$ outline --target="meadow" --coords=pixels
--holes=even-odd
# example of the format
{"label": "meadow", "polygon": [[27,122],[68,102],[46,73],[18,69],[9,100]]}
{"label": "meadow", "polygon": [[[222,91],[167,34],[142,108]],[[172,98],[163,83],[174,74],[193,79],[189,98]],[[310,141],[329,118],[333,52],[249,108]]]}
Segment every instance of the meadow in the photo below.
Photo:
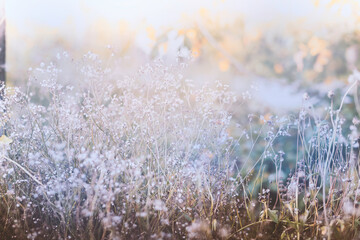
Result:
{"label": "meadow", "polygon": [[31,70],[26,91],[10,87],[4,89],[5,97],[1,103],[1,122],[5,133],[0,139],[1,148],[0,177],[0,236],[4,239],[260,239],[352,239],[358,237],[360,211],[359,204],[359,135],[357,130],[360,120],[356,118],[348,119],[343,113],[348,98],[358,87],[360,73],[355,71],[349,78],[349,83],[343,95],[336,95],[332,90],[326,95],[327,108],[319,110],[306,92],[302,98],[302,109],[296,114],[262,116],[244,112],[238,117],[237,109],[248,104],[250,97],[239,97],[230,90],[228,85],[218,82],[214,85],[196,86],[182,74],[190,63],[180,56],[175,64],[167,64],[161,60],[155,60],[142,66],[132,75],[124,77],[96,54],[89,52],[76,62],[65,52],[57,56],[75,65],[72,71],[81,81],[74,82],[62,75],[63,71],[55,62],[43,63]]}
{"label": "meadow", "polygon": [[[160,0],[146,1],[82,1],[10,0],[0,14],[4,46],[0,69],[6,69],[6,85],[0,87],[0,240],[44,240],[56,239],[94,240],[171,239],[266,240],[360,239],[360,132],[359,70],[360,62],[360,2],[355,0],[304,0],[295,2],[258,0],[164,1]],[[5,74],[0,74],[0,82],[5,81]]]}

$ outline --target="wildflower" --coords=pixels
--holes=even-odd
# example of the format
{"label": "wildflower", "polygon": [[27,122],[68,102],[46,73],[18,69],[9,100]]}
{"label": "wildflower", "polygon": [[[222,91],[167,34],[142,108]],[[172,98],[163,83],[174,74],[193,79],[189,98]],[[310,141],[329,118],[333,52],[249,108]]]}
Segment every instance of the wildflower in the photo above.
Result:
{"label": "wildflower", "polygon": [[329,93],[327,94],[328,98],[332,99],[333,98],[335,94],[334,95],[334,91],[331,90],[327,92]]}
{"label": "wildflower", "polygon": [[298,177],[301,178],[305,177],[305,172],[303,171],[299,171],[298,173]]}
{"label": "wildflower", "polygon": [[219,229],[219,236],[222,238],[227,238],[228,237],[230,233],[229,234],[229,229],[225,227],[223,227]]}
{"label": "wildflower", "polygon": [[153,201],[153,204],[154,210],[158,211],[162,211],[166,212],[168,210],[164,202],[159,199],[157,199]]}
{"label": "wildflower", "polygon": [[346,200],[343,205],[343,210],[346,215],[357,216],[359,216],[360,214],[360,209],[355,207],[353,202],[349,201],[351,200]]}
{"label": "wildflower", "polygon": [[307,99],[308,101],[310,97],[309,97],[308,93],[305,92],[303,95],[303,100],[307,101]]}
{"label": "wildflower", "polygon": [[207,238],[211,236],[211,230],[209,226],[210,225],[203,221],[196,221],[186,228],[186,229],[188,233],[188,237],[191,239],[209,239]]}
{"label": "wildflower", "polygon": [[360,124],[360,120],[356,117],[354,117],[352,121],[353,124],[355,125],[359,125]]}

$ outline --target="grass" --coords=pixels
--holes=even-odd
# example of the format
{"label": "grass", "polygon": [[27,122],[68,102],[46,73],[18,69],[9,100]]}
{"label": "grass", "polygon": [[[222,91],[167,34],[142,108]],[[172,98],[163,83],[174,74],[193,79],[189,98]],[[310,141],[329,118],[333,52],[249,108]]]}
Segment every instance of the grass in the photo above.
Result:
{"label": "grass", "polygon": [[[116,70],[110,70],[95,54],[89,53],[77,67],[76,76],[84,80],[72,86],[64,81],[61,70],[54,64],[42,65],[34,72],[27,91],[7,88],[5,101],[1,102],[1,122],[10,138],[1,140],[0,177],[0,235],[5,239],[270,239],[352,239],[358,237],[360,211],[359,202],[358,126],[360,121],[342,115],[346,97],[350,96],[358,85],[358,73],[352,75],[353,82],[340,101],[334,93],[329,93],[330,104],[324,115],[312,104],[308,95],[304,95],[303,106],[298,116],[260,116],[239,112],[246,101],[238,98],[220,81],[216,86],[196,87],[182,75],[184,64],[169,66],[159,61],[143,66],[134,76],[122,78]],[[346,124],[350,125],[349,129],[342,129]]]}

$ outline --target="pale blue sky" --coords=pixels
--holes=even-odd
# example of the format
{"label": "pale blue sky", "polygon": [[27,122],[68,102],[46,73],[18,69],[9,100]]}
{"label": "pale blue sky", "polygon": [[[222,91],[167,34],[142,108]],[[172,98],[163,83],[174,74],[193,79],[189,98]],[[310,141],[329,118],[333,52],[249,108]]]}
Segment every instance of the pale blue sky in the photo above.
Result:
{"label": "pale blue sky", "polygon": [[[338,19],[337,9],[331,9],[315,8],[311,0],[271,0],[226,0],[224,1],[218,0],[122,0],[7,0],[6,5],[7,18],[14,26],[25,31],[32,25],[48,26],[57,27],[64,25],[69,18],[73,19],[78,28],[86,27],[88,23],[100,17],[106,18],[110,21],[127,20],[132,26],[137,26],[145,21],[157,28],[177,25],[184,14],[193,17],[197,14],[200,8],[205,7],[213,14],[218,14],[224,12],[228,14],[222,15],[223,21],[230,21],[235,17],[242,16],[246,21],[249,26],[261,25],[270,21],[287,21],[301,17],[310,19],[312,23],[318,23],[336,21],[342,21],[342,19]],[[348,6],[343,6],[341,11],[345,18],[352,11]],[[321,2],[326,5],[327,0]]]}

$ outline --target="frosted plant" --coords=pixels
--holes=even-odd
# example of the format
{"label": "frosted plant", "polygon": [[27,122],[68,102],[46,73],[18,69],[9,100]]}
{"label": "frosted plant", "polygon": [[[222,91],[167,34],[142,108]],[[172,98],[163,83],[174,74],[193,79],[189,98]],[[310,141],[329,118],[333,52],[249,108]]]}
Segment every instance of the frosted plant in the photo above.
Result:
{"label": "frosted plant", "polygon": [[[145,65],[131,76],[122,76],[114,64],[105,63],[94,53],[86,53],[80,61],[70,64],[69,69],[60,69],[56,63],[43,64],[31,71],[27,92],[9,88],[5,90],[5,100],[0,102],[0,121],[7,133],[0,139],[0,231],[6,238],[31,239],[41,238],[48,239],[182,239],[190,238],[249,239],[258,237],[257,228],[265,229],[274,223],[289,238],[300,237],[300,224],[305,226],[324,227],[322,232],[312,229],[321,236],[330,235],[337,231],[338,217],[342,216],[348,225],[358,220],[359,183],[357,171],[356,146],[358,120],[353,120],[348,137],[343,136],[346,119],[340,114],[343,98],[337,111],[334,107],[335,94],[331,94],[331,106],[326,112],[327,118],[322,120],[311,104],[309,93],[304,95],[304,106],[297,117],[253,114],[240,114],[236,110],[242,102],[221,82],[195,88],[194,83],[183,75],[185,64],[168,65],[159,60]],[[290,166],[291,174],[285,173]],[[63,54],[59,58],[69,58]],[[350,87],[345,95],[350,94]]]}
{"label": "frosted plant", "polygon": [[[85,229],[90,239],[97,239],[101,233],[103,237],[135,236],[142,231],[159,234],[175,220],[174,216],[184,211],[191,215],[200,209],[204,199],[216,194],[219,189],[216,185],[224,181],[233,173],[231,162],[230,148],[233,140],[226,131],[231,121],[231,116],[225,109],[236,101],[235,95],[221,88],[204,87],[197,89],[181,75],[181,66],[168,66],[157,60],[141,68],[137,74],[127,77],[119,77],[114,70],[102,69],[102,62],[95,54],[89,53],[84,56],[76,74],[85,81],[74,87],[68,84],[62,70],[56,67],[56,63],[42,64],[34,70],[29,82],[39,79],[40,85],[29,87],[39,94],[25,93],[18,90],[11,94],[8,88],[8,99],[4,103],[9,110],[2,117],[9,135],[13,142],[7,152],[9,159],[13,162],[5,162],[2,173],[8,197],[17,196],[13,200],[20,206],[26,205],[25,219],[32,219],[36,215],[39,219],[26,226],[30,232],[37,228],[43,234],[51,233],[55,228],[57,233],[64,238],[77,236],[76,229]],[[185,206],[192,201],[198,202],[198,207],[192,209]],[[53,220],[46,223],[44,228],[39,227],[48,217]],[[185,232],[186,223],[182,222],[179,231]]]}

